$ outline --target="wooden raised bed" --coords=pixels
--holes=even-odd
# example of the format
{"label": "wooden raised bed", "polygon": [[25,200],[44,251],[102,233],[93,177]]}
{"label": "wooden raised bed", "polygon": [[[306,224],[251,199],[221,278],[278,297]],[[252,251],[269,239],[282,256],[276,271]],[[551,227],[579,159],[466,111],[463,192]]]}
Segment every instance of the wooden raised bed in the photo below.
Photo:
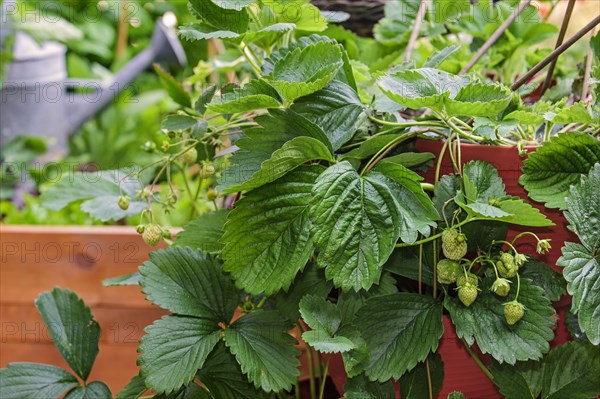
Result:
{"label": "wooden raised bed", "polygon": [[41,293],[57,286],[73,290],[91,307],[95,318],[101,326],[100,350],[90,378],[105,381],[113,392],[118,392],[139,369],[136,365],[138,340],[143,334],[144,328],[165,313],[145,300],[138,287],[103,287],[101,283],[104,279],[134,272],[140,264],[147,260],[151,250],[132,226],[88,227],[59,227],[0,225],[0,367],[5,367],[9,362],[28,361],[68,367],[53,344],[46,328],[34,305],[35,298]]}

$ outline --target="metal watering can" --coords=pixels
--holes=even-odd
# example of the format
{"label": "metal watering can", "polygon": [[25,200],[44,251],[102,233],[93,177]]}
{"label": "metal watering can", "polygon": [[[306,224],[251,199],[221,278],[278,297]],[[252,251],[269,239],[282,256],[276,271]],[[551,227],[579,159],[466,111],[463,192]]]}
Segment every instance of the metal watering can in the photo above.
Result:
{"label": "metal watering can", "polygon": [[[68,79],[66,71],[66,46],[55,42],[46,42],[40,46],[29,36],[22,32],[16,32],[12,60],[8,67],[6,78],[2,85],[0,111],[0,138],[2,142],[18,135],[27,135],[53,139],[49,144],[50,152],[58,155],[66,151],[68,137],[79,129],[83,123],[101,111],[139,74],[150,67],[153,63],[186,65],[185,52],[177,38],[175,30],[159,20],[156,25],[150,45],[136,56],[109,81]],[[4,1],[3,9],[10,2]]]}

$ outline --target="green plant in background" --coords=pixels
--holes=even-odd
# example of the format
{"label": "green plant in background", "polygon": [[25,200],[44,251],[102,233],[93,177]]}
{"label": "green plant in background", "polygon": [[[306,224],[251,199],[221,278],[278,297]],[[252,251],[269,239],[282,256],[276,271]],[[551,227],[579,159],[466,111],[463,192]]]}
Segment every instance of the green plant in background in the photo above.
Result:
{"label": "green plant in background", "polygon": [[[102,221],[140,215],[138,230],[150,246],[164,239],[169,248],[154,251],[136,274],[108,280],[105,285],[139,285],[149,301],[172,313],[148,326],[139,346],[141,371],[118,397],[137,398],[151,390],[159,398],[300,398],[297,342],[288,332],[295,326],[307,346],[310,398],[323,398],[331,353],[342,357],[346,376],[345,398],[392,398],[397,380],[403,397],[433,398],[443,381],[443,360],[438,352],[445,311],[475,362],[506,397],[593,398],[599,394],[598,301],[598,201],[600,152],[597,92],[589,105],[574,88],[562,101],[524,102],[520,93],[502,84],[502,80],[528,68],[509,59],[496,64],[498,83],[482,68],[470,76],[439,69],[442,64],[466,53],[461,48],[447,47],[431,54],[433,40],[415,48],[425,59],[398,64],[404,46],[390,50],[390,65],[370,65],[350,55],[361,54],[360,44],[352,48],[353,36],[331,29],[346,44],[324,35],[327,22],[308,1],[293,2],[300,12],[290,16],[283,1],[268,2],[192,0],[189,8],[199,21],[180,27],[180,35],[189,40],[222,39],[226,44],[225,53],[236,60],[237,82],[219,87],[201,84],[213,72],[229,72],[216,58],[196,70],[189,90],[163,71],[158,71],[165,89],[181,109],[163,120],[161,142],[147,144],[155,159],[141,168],[96,172],[101,184],[80,174],[43,193],[42,202],[53,210],[79,200],[83,210]],[[554,224],[527,200],[507,195],[505,183],[491,164],[481,161],[461,162],[460,141],[489,145],[541,145],[525,162],[520,181],[532,199],[563,210],[582,243],[567,243],[561,259],[566,280],[531,254],[515,249],[522,236],[534,236],[539,254],[548,251],[551,243],[535,231]],[[552,306],[566,291],[573,295],[578,328],[586,337],[549,350],[557,315]],[[515,26],[492,55],[507,54],[542,37],[550,27]],[[161,213],[182,207],[191,220],[173,240],[159,220]],[[15,375],[38,382],[34,369],[10,365],[0,373],[0,386],[25,397],[14,383]],[[410,41],[410,26],[402,31],[403,16],[386,15],[375,34]],[[467,2],[456,14],[460,27],[473,23],[465,10],[489,8],[500,15],[510,15],[509,6]],[[411,145],[416,137],[445,140],[441,154],[416,153]],[[436,1],[425,23],[430,36],[444,35],[446,28],[437,14],[446,2]],[[418,171],[434,166],[434,183],[424,183]],[[449,154],[454,174],[441,175],[442,157]],[[524,232],[509,241],[506,236],[507,225],[522,226]],[[473,345],[493,359],[490,368],[474,352]],[[511,40],[516,33],[532,36],[529,43]],[[199,198],[212,202],[210,213]],[[162,179],[163,191],[154,191]],[[384,51],[381,43],[372,52]]]}

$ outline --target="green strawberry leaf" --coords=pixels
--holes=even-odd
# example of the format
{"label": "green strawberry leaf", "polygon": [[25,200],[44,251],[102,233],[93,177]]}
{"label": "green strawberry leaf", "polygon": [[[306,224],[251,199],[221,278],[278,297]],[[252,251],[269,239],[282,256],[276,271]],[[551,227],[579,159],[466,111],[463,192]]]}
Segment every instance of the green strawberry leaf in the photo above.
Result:
{"label": "green strawberry leaf", "polygon": [[600,141],[585,133],[570,132],[556,136],[531,153],[525,161],[522,169],[523,173],[518,182],[524,186],[533,200],[545,203],[546,207],[565,209],[566,205],[565,200],[569,193],[570,185],[577,185],[580,181],[580,175],[588,173],[595,163],[600,162]]}
{"label": "green strawberry leaf", "polygon": [[344,386],[345,396],[346,399],[395,399],[396,395],[394,391],[394,387],[391,381],[389,381],[382,383],[369,381],[365,375],[360,375],[355,377],[354,377],[347,380]]}
{"label": "green strawberry leaf", "polygon": [[589,124],[598,123],[598,121],[595,121],[590,113],[582,103],[576,103],[569,107],[566,107],[557,112],[552,119],[553,123],[561,124],[580,123]]}
{"label": "green strawberry leaf", "polygon": [[600,164],[596,164],[590,173],[588,177],[582,176],[580,184],[571,188],[571,196],[566,199],[567,209],[565,215],[571,227],[579,237],[581,244],[566,242],[562,250],[563,255],[558,259],[557,264],[564,267],[563,274],[567,282],[567,291],[573,296],[572,311],[578,314],[579,326],[591,342],[596,345],[600,344],[600,228],[598,224],[600,217],[600,200],[598,196],[600,189]]}
{"label": "green strawberry leaf", "polygon": [[222,249],[223,245],[219,242],[223,234],[223,228],[228,214],[228,210],[216,210],[218,211],[208,212],[203,214],[185,225],[183,230],[177,234],[173,242],[173,246],[182,247],[188,247],[200,249],[205,253],[213,253],[218,252]]}
{"label": "green strawberry leaf", "polygon": [[573,297],[571,308],[573,312],[578,315],[579,325],[581,329],[587,336],[590,342],[596,345],[600,343],[600,322],[599,324],[600,295],[598,289],[600,285],[600,254],[593,254],[581,244],[566,242],[562,250],[562,255],[557,262],[557,265],[564,267],[563,273],[564,277],[567,281],[567,290]]}
{"label": "green strawberry leaf", "polygon": [[335,162],[333,156],[325,144],[315,138],[304,136],[299,136],[287,142],[279,149],[273,152],[270,158],[262,163],[259,170],[253,174],[249,180],[241,184],[233,185],[224,190],[225,193],[232,193],[255,189],[280,178],[290,171],[307,162],[312,161],[324,160],[330,163]]}
{"label": "green strawberry leaf", "polygon": [[398,164],[410,169],[418,168],[422,170],[426,170],[428,166],[432,165],[432,161],[435,159],[435,155],[427,152],[423,153],[407,152],[384,158],[380,162],[384,163],[389,162]]}
{"label": "green strawberry leaf", "polygon": [[455,97],[445,98],[444,103],[447,114],[451,116],[477,116],[492,117],[497,115],[506,109],[512,98],[512,93],[506,87],[496,84],[471,83],[462,87],[458,92]]}
{"label": "green strawberry leaf", "polygon": [[600,348],[585,343],[569,342],[554,349],[547,357],[544,361],[544,369],[543,376],[542,393],[541,397],[544,399],[557,399],[561,398],[578,399],[584,399],[596,397],[600,394]]}
{"label": "green strawberry leaf", "polygon": [[477,202],[485,204],[488,204],[490,200],[503,198],[506,194],[505,187],[501,178],[499,177],[498,172],[490,163],[483,161],[472,161],[464,165],[463,170],[463,183],[465,187],[465,196],[469,203]]}
{"label": "green strawberry leaf", "polygon": [[[222,8],[211,0],[190,0],[190,10],[194,15],[205,23],[211,26],[217,30],[231,31],[237,33],[245,33],[248,29],[250,17],[246,9],[230,9]],[[218,4],[222,4],[220,0]]]}
{"label": "green strawberry leaf", "polygon": [[409,108],[416,109],[427,107],[439,111],[443,110],[446,99],[455,97],[460,90],[467,82],[465,79],[436,69],[428,68],[420,68],[422,69],[407,70],[398,72],[393,75],[382,76],[377,80],[377,84],[384,94],[397,103]]}
{"label": "green strawberry leaf", "polygon": [[378,282],[381,272],[381,267],[393,250],[397,238],[394,233],[396,228],[393,223],[392,216],[397,210],[391,193],[387,192],[380,194],[375,187],[359,175],[348,162],[344,161],[330,167],[320,175],[315,184],[309,210],[309,214],[313,224],[314,241],[318,251],[317,265],[325,268],[327,279],[332,279],[335,286],[347,290],[351,288],[358,290],[362,288],[368,289],[371,285]]}
{"label": "green strawberry leaf", "polygon": [[459,45],[452,46],[448,46],[441,50],[434,53],[427,59],[423,65],[424,68],[437,68],[450,56],[460,49],[462,47]]}
{"label": "green strawberry leaf", "polygon": [[[490,291],[494,278],[487,278],[480,285],[481,290],[475,302],[469,307],[465,307],[458,299],[447,296],[444,302],[445,306],[449,311],[456,329],[457,335],[471,345],[476,341],[479,348],[483,353],[488,353],[496,360],[514,365],[516,361],[539,360],[549,349],[549,342],[554,336],[552,329],[556,323],[553,318],[555,312],[541,288],[533,284],[531,280],[522,278],[518,300],[525,306],[526,310],[522,319],[515,325],[510,327],[505,320],[503,303],[511,299],[502,299]],[[515,281],[512,286],[517,286]]]}
{"label": "green strawberry leaf", "polygon": [[210,354],[206,360],[202,368],[197,375],[198,379],[208,388],[214,398],[223,399],[265,399],[265,393],[258,390],[249,382],[247,378],[242,372],[240,367],[235,358],[228,350],[223,342],[219,342],[216,347]]}
{"label": "green strawberry leaf", "polygon": [[544,290],[544,295],[551,301],[557,301],[566,293],[566,282],[561,273],[556,272],[548,265],[536,259],[528,259],[524,266],[519,271],[521,277],[530,279]]}
{"label": "green strawberry leaf", "polygon": [[355,346],[351,339],[338,332],[342,321],[342,317],[340,312],[334,304],[321,297],[312,295],[307,295],[300,301],[300,312],[304,321],[312,330],[303,333],[302,337],[305,342],[320,352],[331,353],[346,352],[354,348]]}
{"label": "green strawberry leaf", "polygon": [[[302,36],[292,43],[287,47],[280,48],[273,52],[265,61],[262,67],[262,72],[263,76],[269,76],[273,71],[275,63],[282,59],[290,52],[298,48],[303,49],[311,45],[321,42],[325,42],[334,44],[338,43],[333,39],[326,36],[322,36],[315,34],[308,36]],[[335,79],[347,84],[356,91],[357,91],[356,83],[352,66],[350,60],[346,51],[341,46],[343,65],[335,77]],[[284,16],[286,22],[295,22],[287,16]]]}
{"label": "green strawberry leaf", "polygon": [[448,399],[465,399],[465,395],[460,392],[455,391],[455,392],[450,393],[447,398]]}
{"label": "green strawberry leaf", "polygon": [[75,293],[67,289],[56,289],[42,294],[37,297],[35,304],[43,319],[57,348],[74,372],[85,381],[89,375],[98,352],[98,343],[100,336],[100,326],[94,319],[90,309]]}
{"label": "green strawberry leaf", "polygon": [[277,180],[260,188],[251,191],[238,202],[233,210],[229,213],[222,240],[225,245],[221,255],[225,259],[224,270],[232,273],[239,287],[252,294],[264,292],[269,295],[288,288],[297,274],[306,264],[312,254],[313,246],[309,228],[308,207],[314,183],[323,168],[317,165],[300,167]]}
{"label": "green strawberry leaf", "polygon": [[121,286],[135,286],[140,284],[141,276],[138,271],[131,274],[119,276],[112,278],[106,279],[102,281],[102,285],[106,287]]}
{"label": "green strawberry leaf", "polygon": [[236,88],[230,92],[224,93],[221,97],[213,99],[207,106],[207,112],[211,114],[225,113],[223,114],[242,113],[260,109],[277,108],[281,107],[281,99],[275,89],[271,87],[268,83],[262,80],[253,80],[240,88]]}
{"label": "green strawberry leaf", "polygon": [[368,174],[365,177],[372,185],[380,190],[382,189],[391,191],[396,202],[398,219],[393,221],[396,228],[398,237],[404,242],[411,243],[417,240],[419,233],[425,236],[430,235],[430,228],[436,227],[435,221],[440,218],[430,198],[423,190],[420,184],[422,178],[414,172],[398,164],[387,162],[379,164]]}
{"label": "green strawberry leaf", "polygon": [[230,159],[230,166],[222,172],[222,176],[219,182],[218,192],[228,192],[230,186],[239,185],[247,181],[257,172],[261,169],[261,165],[272,157],[273,153],[289,141],[297,137],[311,137],[318,140],[324,144],[331,150],[331,146],[327,137],[320,127],[309,121],[305,118],[288,109],[284,110],[272,109],[269,114],[256,117],[255,121],[262,127],[253,128],[244,130],[244,137],[235,143],[239,148]]}
{"label": "green strawberry leaf", "polygon": [[230,9],[239,10],[248,6],[253,3],[253,0],[211,0],[213,3],[220,7],[224,9]]}
{"label": "green strawberry leaf", "polygon": [[203,91],[199,98],[195,101],[194,107],[197,113],[201,115],[205,114],[208,103],[210,103],[216,92],[217,88],[216,84],[212,84],[207,88]]}
{"label": "green strawberry leaf", "polygon": [[164,393],[168,394],[176,391],[191,381],[217,343],[221,338],[221,329],[214,320],[177,316],[164,316],[145,329],[146,335],[141,338],[139,349],[140,354],[139,361],[141,365],[141,374],[145,379],[146,385],[158,393]]}
{"label": "green strawberry leaf", "polygon": [[[378,296],[368,300],[364,306],[358,311],[356,323],[368,347],[370,358],[366,373],[370,380],[384,382],[392,378],[397,379],[407,371],[413,369],[419,362],[424,361],[430,351],[435,351],[443,333],[442,316],[442,304],[429,296],[407,293],[399,293],[383,296]],[[378,331],[377,335],[372,333]]]}
{"label": "green strawberry leaf", "polygon": [[541,361],[518,362],[514,365],[492,363],[492,370],[494,377],[494,381],[506,399],[521,399],[526,398],[535,399],[539,397],[543,399],[555,399],[562,398],[585,399],[595,397],[600,393],[600,349],[589,344],[578,342],[569,342],[555,348]]}
{"label": "green strawberry leaf", "polygon": [[168,130],[172,131],[179,130],[184,130],[192,127],[197,124],[197,119],[193,117],[185,115],[179,114],[174,115],[169,115],[163,120],[162,124],[162,128]]}
{"label": "green strawberry leaf", "polygon": [[238,292],[229,277],[221,269],[220,263],[217,259],[205,254],[198,250],[186,247],[171,247],[165,250],[161,249],[150,253],[150,260],[145,262],[140,268],[142,290],[147,296],[148,300],[163,308],[177,314],[198,317],[213,321],[215,325],[219,322],[229,323],[238,304],[237,296]]}
{"label": "green strawberry leaf", "polygon": [[542,389],[543,367],[543,362],[539,361],[534,361],[518,362],[513,365],[506,363],[501,364],[493,360],[491,370],[494,376],[494,382],[498,387],[501,394],[507,399],[537,399]]}
{"label": "green strawberry leaf", "polygon": [[277,312],[271,311],[259,310],[244,316],[239,319],[225,330],[224,339],[231,352],[236,358],[241,367],[242,371],[255,386],[267,392],[279,392],[283,390],[290,390],[300,373],[298,369],[300,363],[296,357],[301,353],[294,346],[296,340],[287,333],[288,323]]}
{"label": "green strawberry leaf", "polygon": [[189,23],[178,28],[178,35],[183,39],[189,41],[216,39],[238,39],[241,35],[238,33],[227,30],[214,30],[214,28],[208,25],[201,23]]}
{"label": "green strawberry leaf", "polygon": [[338,330],[341,324],[342,318],[340,313],[334,304],[321,297],[309,294],[309,295],[304,296],[300,302],[300,312],[303,320],[312,330],[322,330],[330,335],[334,335]]}
{"label": "green strawberry leaf", "polygon": [[251,43],[256,42],[258,46],[265,48],[274,42],[279,38],[286,32],[293,31],[297,26],[293,23],[275,23],[267,26],[255,31],[251,31],[247,32],[244,36],[244,43]]}
{"label": "green strawberry leaf", "polygon": [[393,251],[396,241],[401,237],[406,243],[416,240],[418,232],[428,235],[430,226],[434,226],[432,219],[437,219],[437,213],[430,201],[419,185],[420,177],[413,172],[401,166],[389,163],[380,165],[361,178],[348,162],[344,161],[330,167],[318,178],[314,188],[309,213],[313,226],[315,244],[319,253],[317,261],[320,266],[325,268],[327,279],[333,279],[334,285],[345,290],[367,288],[379,280],[383,265]]}
{"label": "green strawberry leaf", "polygon": [[159,394],[152,397],[152,399],[215,399],[209,392],[199,386],[195,382],[191,382],[186,386],[181,387],[180,389],[173,392],[169,394]]}
{"label": "green strawberry leaf", "polygon": [[129,382],[118,394],[116,399],[139,399],[148,389],[145,384],[144,378],[139,375],[135,375]]}
{"label": "green strawberry leaf", "polygon": [[554,226],[554,223],[543,214],[536,208],[532,206],[527,202],[517,197],[508,197],[495,201],[494,205],[485,204],[477,202],[470,204],[465,204],[460,201],[460,195],[455,202],[469,213],[468,214],[476,217],[481,220],[499,221],[517,225],[535,227],[543,227]]}
{"label": "green strawberry leaf", "polygon": [[338,44],[329,42],[321,41],[315,44],[310,45],[302,49],[298,48],[288,53],[274,64],[271,76],[271,83],[283,97],[290,101],[313,93],[325,87],[337,74],[343,63],[341,50]]}
{"label": "green strawberry leaf", "polygon": [[328,136],[334,150],[338,149],[344,144],[351,139],[365,116],[365,110],[356,91],[346,84],[335,79],[322,89],[314,93],[304,97],[298,98],[291,107],[291,109],[321,127]]}
{"label": "green strawberry leaf", "polygon": [[184,107],[191,107],[191,100],[190,96],[188,92],[184,90],[183,86],[171,75],[162,69],[158,64],[154,64],[154,69],[158,76],[161,83],[171,98],[178,104]]}
{"label": "green strawberry leaf", "polygon": [[374,155],[383,148],[389,144],[393,141],[398,139],[398,135],[405,132],[401,132],[397,134],[386,134],[373,136],[361,143],[359,147],[352,150],[341,156],[342,160],[347,159],[351,159],[362,160],[366,158],[370,157]]}
{"label": "green strawberry leaf", "polygon": [[112,394],[110,390],[107,385],[99,381],[95,381],[90,383],[85,386],[76,388],[67,394],[64,399],[103,399],[112,398]]}
{"label": "green strawberry leaf", "polygon": [[405,399],[427,399],[430,397],[429,392],[429,380],[431,380],[431,384],[433,397],[435,397],[441,388],[444,377],[444,365],[441,357],[437,352],[429,355],[429,378],[425,362],[418,363],[417,366],[402,376],[399,381],[401,397]]}
{"label": "green strawberry leaf", "polygon": [[[44,207],[56,211],[61,210],[69,204],[76,201],[83,200],[81,204],[81,210],[101,221],[118,220],[138,214],[148,206],[147,202],[136,197],[137,192],[143,188],[141,183],[137,178],[130,176],[129,172],[118,170],[106,170],[91,172],[76,172],[42,193],[41,199]],[[118,205],[118,198],[122,195],[130,196],[130,204],[128,210],[122,210]]]}
{"label": "green strawberry leaf", "polygon": [[19,399],[54,398],[60,397],[66,391],[78,386],[78,379],[65,370],[55,366],[24,362],[22,363],[10,363],[4,368],[0,369],[0,390],[3,399]]}
{"label": "green strawberry leaf", "polygon": [[273,306],[271,308],[277,311],[290,322],[295,323],[300,317],[299,305],[301,300],[305,295],[310,294],[320,297],[326,298],[332,288],[332,284],[326,280],[323,270],[318,268],[313,264],[309,263],[305,268],[303,272],[299,273],[287,292],[282,291],[270,299],[268,303]]}
{"label": "green strawberry leaf", "polygon": [[578,236],[582,245],[588,249],[592,254],[596,254],[600,249],[600,216],[600,197],[598,194],[600,191],[600,163],[597,163],[590,171],[588,176],[581,176],[579,185],[571,187],[570,192],[570,196],[566,198],[567,211],[564,214],[570,225],[570,227]]}

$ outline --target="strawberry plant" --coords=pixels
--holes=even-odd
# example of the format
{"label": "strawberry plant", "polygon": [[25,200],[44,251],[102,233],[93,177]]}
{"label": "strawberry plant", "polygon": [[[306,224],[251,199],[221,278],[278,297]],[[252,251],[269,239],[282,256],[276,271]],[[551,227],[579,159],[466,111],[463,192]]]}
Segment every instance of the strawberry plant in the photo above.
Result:
{"label": "strawberry plant", "polygon": [[[139,346],[139,373],[118,397],[193,398],[300,398],[299,338],[305,345],[309,398],[323,398],[332,363],[342,358],[345,398],[395,398],[395,386],[405,398],[434,398],[444,382],[444,357],[439,348],[445,334],[455,333],[479,368],[507,397],[592,398],[598,394],[600,370],[598,339],[598,220],[599,120],[597,104],[568,101],[527,103],[520,92],[481,74],[456,74],[440,67],[457,49],[444,48],[417,66],[416,61],[366,71],[340,42],[323,34],[328,22],[308,1],[293,2],[298,11],[292,18],[284,2],[191,0],[190,9],[199,21],[180,28],[180,35],[190,41],[220,39],[227,43],[226,53],[238,60],[236,82],[205,87],[197,83],[212,73],[224,72],[216,61],[186,82],[196,88],[192,93],[167,74],[162,78],[171,96],[183,107],[165,120],[159,160],[138,170],[103,172],[102,185],[79,179],[43,195],[55,209],[82,198],[82,209],[107,220],[140,213],[145,221],[137,228],[150,246],[164,240],[170,246],[153,252],[136,274],[106,281],[106,285],[139,285],[149,301],[171,313],[148,326]],[[532,141],[545,143],[525,161],[521,182],[533,200],[562,207],[582,243],[567,243],[559,264],[565,267],[565,278],[535,258],[555,245],[542,232],[555,223],[526,199],[507,194],[507,183],[492,164],[479,160],[462,162],[461,140],[482,145],[512,145],[523,151]],[[216,209],[194,217],[174,239],[157,222],[157,202],[166,210],[176,207],[181,190],[195,203],[201,191],[208,188]],[[579,328],[589,341],[574,341],[551,349],[557,315],[553,306],[567,290],[572,295]],[[1,385],[17,398],[27,397],[18,384],[23,380],[41,384],[36,368],[12,364],[1,372]],[[77,382],[55,369],[46,380],[52,394],[74,396]],[[444,140],[439,155],[415,151],[415,139]],[[158,194],[144,184],[147,171],[168,181],[168,193]],[[171,182],[172,168],[192,172],[196,190],[186,178],[181,189]],[[403,25],[394,19],[382,21],[375,33],[405,37],[388,27]],[[517,244],[532,236],[536,247],[526,252]],[[452,173],[441,173],[444,155],[451,159]],[[522,229],[513,238],[507,235],[508,225]],[[434,179],[426,182],[421,175],[432,167]],[[429,25],[433,33],[444,26],[440,20]],[[93,361],[87,352],[81,355],[88,369]],[[513,69],[506,63],[502,75],[511,76]],[[77,342],[67,335],[65,345]]]}

